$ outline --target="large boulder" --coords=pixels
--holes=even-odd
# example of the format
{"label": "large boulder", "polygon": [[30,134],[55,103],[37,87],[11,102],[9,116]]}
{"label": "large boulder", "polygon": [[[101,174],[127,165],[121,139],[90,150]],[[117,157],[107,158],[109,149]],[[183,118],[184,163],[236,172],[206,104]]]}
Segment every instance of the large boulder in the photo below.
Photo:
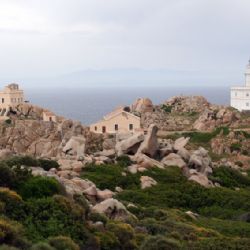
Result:
{"label": "large boulder", "polygon": [[136,100],[134,104],[133,103],[131,108],[132,112],[141,113],[149,112],[153,112],[153,108],[154,109],[152,101],[148,98],[140,98]]}
{"label": "large boulder", "polygon": [[184,160],[183,161],[182,157],[177,154],[173,153],[170,153],[169,155],[163,158],[161,162],[166,166],[177,166],[182,169],[186,166],[186,164]]}
{"label": "large boulder", "polygon": [[212,163],[211,159],[208,154],[208,151],[205,149],[201,147],[200,148],[192,153],[190,157],[189,162],[188,164],[189,168],[195,169],[199,172],[207,176],[208,175],[212,173]]}
{"label": "large boulder", "polygon": [[105,214],[108,218],[115,220],[125,220],[131,217],[131,215],[124,205],[116,199],[111,198],[105,200],[100,203],[99,203],[92,208],[93,211],[99,213]]}
{"label": "large boulder", "polygon": [[147,134],[144,140],[141,144],[137,152],[137,153],[142,154],[140,153],[145,154],[151,157],[152,158],[154,158],[157,152],[158,148],[157,133],[158,129],[156,125],[152,124],[148,129]]}
{"label": "large boulder", "polygon": [[177,139],[174,143],[174,150],[178,151],[179,150],[185,147],[189,141],[190,139],[190,137],[185,137],[187,138],[183,137],[181,137]]}
{"label": "large boulder", "polygon": [[157,184],[157,183],[152,177],[146,176],[141,176],[140,180],[141,182],[141,189],[143,189],[151,187]]}
{"label": "large boulder", "polygon": [[84,158],[85,152],[85,144],[86,140],[84,136],[72,136],[70,139],[63,148],[63,150],[62,150],[65,154],[69,154],[70,155],[75,156],[79,159]]}
{"label": "large boulder", "polygon": [[135,154],[137,151],[141,143],[144,139],[144,134],[142,133],[137,133],[129,137],[128,138],[121,141],[118,141],[115,147],[115,149],[117,153],[118,156],[120,156],[124,154],[130,153]]}
{"label": "large boulder", "polygon": [[189,181],[193,181],[201,185],[201,186],[208,187],[212,187],[214,186],[212,182],[209,180],[207,176],[201,173],[200,173],[193,169],[191,169],[190,172],[190,177],[188,179]]}

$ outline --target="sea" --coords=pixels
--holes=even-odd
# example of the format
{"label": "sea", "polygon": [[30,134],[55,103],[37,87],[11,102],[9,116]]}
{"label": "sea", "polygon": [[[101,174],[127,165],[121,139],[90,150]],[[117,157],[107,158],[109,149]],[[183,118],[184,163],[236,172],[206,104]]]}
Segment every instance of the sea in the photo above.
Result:
{"label": "sea", "polygon": [[211,103],[223,105],[229,105],[230,101],[230,91],[228,87],[185,87],[111,87],[65,88],[29,88],[25,89],[25,98],[31,103],[48,109],[59,115],[82,122],[83,125],[88,125],[102,119],[103,116],[119,106],[128,105],[132,104],[137,98],[147,97],[151,99],[154,104],[161,104],[169,98],[173,96],[186,95],[202,95]]}

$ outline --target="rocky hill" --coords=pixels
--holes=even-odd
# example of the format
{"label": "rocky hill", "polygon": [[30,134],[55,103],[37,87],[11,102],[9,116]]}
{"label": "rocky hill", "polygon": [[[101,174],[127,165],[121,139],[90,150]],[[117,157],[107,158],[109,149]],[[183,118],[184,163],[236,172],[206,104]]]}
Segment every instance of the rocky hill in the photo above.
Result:
{"label": "rocky hill", "polygon": [[172,97],[161,105],[153,105],[149,99],[139,99],[130,107],[130,111],[140,116],[146,133],[140,132],[134,134],[98,135],[90,132],[88,128],[77,122],[61,118],[54,122],[46,122],[42,120],[43,109],[27,104],[18,107],[11,112],[9,120],[0,123],[0,206],[3,216],[0,220],[1,243],[20,249],[134,249],[249,249],[250,241],[250,226],[249,221],[250,199],[250,145],[249,116],[230,108],[210,104],[202,97]]}

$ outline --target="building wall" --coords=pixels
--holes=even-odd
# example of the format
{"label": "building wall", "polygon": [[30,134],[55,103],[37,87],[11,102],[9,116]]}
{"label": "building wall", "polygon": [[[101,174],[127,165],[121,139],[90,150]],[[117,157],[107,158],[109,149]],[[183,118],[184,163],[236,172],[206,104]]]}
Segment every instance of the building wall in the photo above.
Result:
{"label": "building wall", "polygon": [[[12,89],[7,86],[8,87],[5,87],[3,91],[0,91],[0,108],[3,108],[12,107],[22,103],[24,103],[24,95],[23,90],[18,89],[18,85],[13,85],[17,87]],[[11,86],[13,86],[12,85],[8,85]]]}
{"label": "building wall", "polygon": [[[103,133],[103,127],[105,127],[106,133],[124,133],[129,131],[134,132],[139,129],[141,128],[140,123],[140,118],[125,112],[123,112],[121,113],[116,115],[107,120],[103,120],[97,123],[90,125],[90,131],[97,133]],[[134,125],[133,126],[133,129],[130,129],[130,124]],[[117,131],[116,129],[117,126]]]}
{"label": "building wall", "polygon": [[239,111],[246,110],[250,110],[250,88],[244,87],[238,87],[240,88],[235,87],[233,88],[231,88],[231,106],[239,110]]}
{"label": "building wall", "polygon": [[51,115],[44,113],[43,114],[43,121],[52,122],[50,121],[57,122],[57,119],[55,115]]}

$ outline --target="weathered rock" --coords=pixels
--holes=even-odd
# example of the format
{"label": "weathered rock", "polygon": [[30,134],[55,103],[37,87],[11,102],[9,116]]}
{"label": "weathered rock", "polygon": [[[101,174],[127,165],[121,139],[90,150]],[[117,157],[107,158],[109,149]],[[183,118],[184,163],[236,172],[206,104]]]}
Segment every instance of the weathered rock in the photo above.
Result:
{"label": "weathered rock", "polygon": [[128,172],[130,172],[132,174],[136,174],[138,170],[138,165],[132,165],[127,167]]}
{"label": "weathered rock", "polygon": [[192,153],[189,160],[188,166],[191,168],[195,169],[199,172],[205,175],[211,174],[212,172],[212,163],[211,159],[208,154],[208,151],[201,147],[200,148]]}
{"label": "weathered rock", "polygon": [[172,153],[170,154],[164,158],[163,158],[161,162],[166,166],[178,166],[179,168],[183,168],[187,165],[186,164],[182,158],[178,154]]}
{"label": "weathered rock", "polygon": [[92,208],[93,211],[99,213],[105,214],[108,218],[116,220],[125,220],[131,217],[132,215],[128,212],[126,208],[122,203],[115,199],[111,198],[109,199],[102,201],[104,202],[99,203]]}
{"label": "weathered rock", "polygon": [[162,168],[163,170],[164,166],[161,162],[160,162],[156,160],[151,158],[144,154],[137,154],[132,158],[139,166],[140,167],[144,168],[146,169],[154,167]]}
{"label": "weathered rock", "polygon": [[14,152],[8,149],[4,149],[0,150],[0,159],[5,159],[9,157],[14,155]]}
{"label": "weathered rock", "polygon": [[205,187],[212,187],[214,186],[212,182],[208,179],[206,175],[203,174],[196,171],[197,170],[192,169],[191,171],[190,169],[190,177],[188,179],[189,181],[193,181],[196,182],[201,185]]}
{"label": "weathered rock", "polygon": [[107,189],[103,190],[98,190],[97,192],[97,196],[98,200],[101,200],[102,201],[113,197],[114,193],[111,191]]}
{"label": "weathered rock", "polygon": [[185,138],[186,137],[180,137],[182,138],[178,138],[174,143],[174,150],[178,151],[179,150],[185,147],[189,141],[190,139],[189,137]]}
{"label": "weathered rock", "polygon": [[132,112],[141,113],[149,112],[153,112],[153,105],[152,101],[148,98],[139,98],[139,100],[138,98],[132,106],[131,109]]}
{"label": "weathered rock", "polygon": [[168,144],[168,145],[163,148],[162,147],[159,151],[159,153],[161,160],[163,158],[171,153],[173,153],[174,150],[172,145],[170,144]]}
{"label": "weathered rock", "polygon": [[115,148],[118,156],[120,156],[124,154],[130,153],[135,154],[137,151],[139,147],[141,142],[144,140],[144,136],[143,133],[136,133],[128,138],[117,143]]}
{"label": "weathered rock", "polygon": [[140,153],[150,156],[152,159],[155,156],[158,149],[157,133],[158,129],[156,125],[152,124],[148,129],[147,134],[144,140],[141,144],[137,152],[137,153],[142,154]]}
{"label": "weathered rock", "polygon": [[181,156],[181,157],[184,161],[188,162],[190,158],[190,153],[187,149],[183,148],[182,148],[178,150],[177,154],[180,156]]}
{"label": "weathered rock", "polygon": [[140,180],[141,182],[141,189],[143,189],[151,187],[157,184],[157,182],[152,178],[148,176],[141,176]]}
{"label": "weathered rock", "polygon": [[63,148],[63,150],[62,150],[65,154],[74,155],[79,159],[82,157],[83,158],[85,154],[85,144],[86,140],[85,137],[81,136],[72,136],[70,139]]}

